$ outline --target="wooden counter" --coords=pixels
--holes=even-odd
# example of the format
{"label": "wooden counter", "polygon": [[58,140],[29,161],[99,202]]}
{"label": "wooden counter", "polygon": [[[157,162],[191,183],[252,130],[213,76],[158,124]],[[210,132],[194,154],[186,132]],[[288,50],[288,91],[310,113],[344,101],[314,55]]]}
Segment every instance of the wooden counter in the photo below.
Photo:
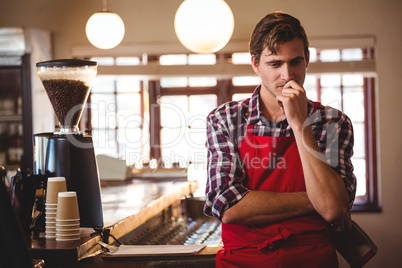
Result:
{"label": "wooden counter", "polygon": [[181,198],[194,193],[197,188],[197,182],[180,181],[162,181],[158,182],[152,181],[134,180],[130,183],[122,185],[114,185],[102,186],[102,201],[104,221],[104,226],[109,229],[113,235],[120,237],[126,233],[125,228],[130,231],[139,226],[174,203],[180,201]]}
{"label": "wooden counter", "polygon": [[[39,238],[32,238],[31,242],[32,256],[37,259],[44,259],[47,267],[66,267],[77,266],[90,267],[96,264],[96,267],[100,267],[103,262],[100,257],[90,258],[98,255],[103,251],[97,243],[102,240],[106,240],[101,237],[102,231],[110,234],[118,239],[169,207],[175,203],[180,202],[180,199],[195,192],[197,188],[196,182],[191,182],[180,180],[158,181],[132,180],[124,182],[103,184],[101,188],[104,223],[104,230],[100,230],[93,232],[83,232],[79,241],[67,242],[61,242],[54,239],[46,239],[42,233]],[[119,267],[119,262],[114,262],[113,267]],[[110,267],[110,262],[105,265]],[[105,241],[110,243],[114,241]]]}

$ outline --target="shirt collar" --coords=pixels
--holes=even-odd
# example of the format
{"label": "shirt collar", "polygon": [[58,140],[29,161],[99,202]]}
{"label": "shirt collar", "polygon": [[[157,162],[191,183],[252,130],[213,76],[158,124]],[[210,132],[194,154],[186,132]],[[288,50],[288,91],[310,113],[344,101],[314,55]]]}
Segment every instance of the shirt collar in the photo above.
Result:
{"label": "shirt collar", "polygon": [[247,118],[248,116],[248,124],[253,124],[257,123],[260,119],[261,113],[259,102],[259,98],[261,86],[260,84],[254,91],[249,101],[249,108]]}

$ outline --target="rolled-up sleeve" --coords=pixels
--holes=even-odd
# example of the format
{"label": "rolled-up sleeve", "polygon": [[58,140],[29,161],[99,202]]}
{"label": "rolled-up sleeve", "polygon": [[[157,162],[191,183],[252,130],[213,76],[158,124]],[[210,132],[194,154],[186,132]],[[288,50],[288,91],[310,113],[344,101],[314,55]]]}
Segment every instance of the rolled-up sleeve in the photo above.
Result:
{"label": "rolled-up sleeve", "polygon": [[[338,122],[340,127],[337,130],[337,134],[339,138],[339,144],[337,144],[339,149],[338,158],[339,163],[334,169],[339,173],[343,180],[347,191],[349,195],[350,201],[349,207],[352,208],[355,199],[356,191],[356,178],[353,171],[354,169],[351,159],[353,155],[354,137],[352,124],[350,120],[347,116],[343,116],[341,120]],[[328,146],[331,148],[332,146]]]}
{"label": "rolled-up sleeve", "polygon": [[349,207],[352,207],[355,199],[356,191],[356,178],[353,171],[354,170],[352,161],[354,141],[353,128],[351,121],[345,114],[338,110],[326,106],[325,109],[315,115],[321,115],[313,119],[320,124],[314,125],[313,123],[313,128],[317,127],[315,132],[317,140],[322,152],[324,155],[327,162],[342,178],[349,196],[350,202]]}

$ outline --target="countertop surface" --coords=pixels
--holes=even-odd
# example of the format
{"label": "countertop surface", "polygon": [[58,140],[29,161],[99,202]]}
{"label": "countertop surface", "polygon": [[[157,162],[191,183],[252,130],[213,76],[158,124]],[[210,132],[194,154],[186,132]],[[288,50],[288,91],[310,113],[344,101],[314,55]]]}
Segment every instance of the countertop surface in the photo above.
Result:
{"label": "countertop surface", "polygon": [[[139,226],[152,217],[179,200],[183,197],[193,193],[197,188],[197,183],[184,180],[167,180],[163,181],[145,180],[129,180],[122,182],[112,182],[108,183],[102,182],[101,189],[104,224],[105,229],[109,229],[111,234],[119,237]],[[81,239],[76,241],[60,242],[53,239],[45,239],[41,232],[40,237],[31,239],[31,244],[32,254],[34,258],[47,260],[47,263],[53,265],[59,263],[70,264],[87,257],[97,255],[101,252],[101,247],[96,243],[102,239],[98,232],[90,234],[90,233],[81,234]]]}
{"label": "countertop surface", "polygon": [[110,227],[123,220],[126,218],[137,214],[145,208],[153,205],[157,202],[160,203],[172,196],[172,198],[178,199],[183,196],[193,193],[197,187],[196,183],[180,180],[174,180],[160,181],[156,182],[151,180],[134,180],[136,179],[121,183],[102,183],[101,190],[104,224],[105,227]]}

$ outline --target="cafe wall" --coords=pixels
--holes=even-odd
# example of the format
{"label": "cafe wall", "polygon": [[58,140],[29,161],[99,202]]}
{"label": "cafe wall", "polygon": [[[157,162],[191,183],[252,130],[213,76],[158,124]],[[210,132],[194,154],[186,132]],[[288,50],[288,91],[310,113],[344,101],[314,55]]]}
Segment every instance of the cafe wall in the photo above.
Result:
{"label": "cafe wall", "polygon": [[[302,21],[309,37],[334,37],[372,35],[376,37],[376,65],[378,78],[376,96],[377,106],[378,170],[382,207],[382,212],[370,213],[354,213],[353,217],[372,237],[379,248],[378,255],[365,267],[402,267],[402,240],[402,229],[399,225],[402,221],[402,178],[402,143],[400,139],[402,124],[400,119],[401,111],[402,89],[400,83],[402,64],[402,55],[401,51],[402,37],[401,30],[402,20],[400,14],[402,7],[402,0],[341,0],[333,1],[311,0],[226,0],[235,15],[235,28],[232,40],[247,40],[253,27],[262,16],[271,11],[281,10],[292,14]],[[102,10],[102,0],[37,0],[33,1],[19,0],[0,0],[0,27],[20,26],[38,28],[50,31],[52,35],[53,58],[72,58],[72,47],[90,45],[85,35],[85,23],[94,12]],[[175,43],[180,46],[174,32],[173,23],[175,13],[182,0],[108,0],[107,5],[108,9],[119,14],[125,23],[126,33],[122,44],[159,43]]]}

